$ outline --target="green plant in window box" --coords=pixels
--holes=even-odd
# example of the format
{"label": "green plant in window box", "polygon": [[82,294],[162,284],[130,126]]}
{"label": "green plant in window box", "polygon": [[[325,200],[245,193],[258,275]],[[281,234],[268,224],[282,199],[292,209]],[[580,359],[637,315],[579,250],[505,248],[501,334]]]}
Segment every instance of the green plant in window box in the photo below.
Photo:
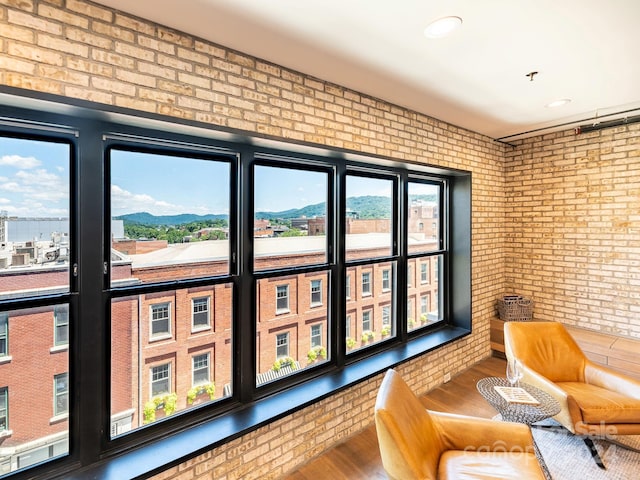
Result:
{"label": "green plant in window box", "polygon": [[361,342],[364,343],[370,342],[374,340],[375,336],[375,332],[371,331],[364,331],[362,334],[361,338]]}
{"label": "green plant in window box", "polygon": [[348,349],[351,349],[355,347],[357,342],[356,341],[356,340],[351,337],[347,337],[346,340],[346,345]]}
{"label": "green plant in window box", "polygon": [[427,323],[427,315],[425,314],[421,314],[420,319],[421,323],[423,324]]}
{"label": "green plant in window box", "polygon": [[319,356],[322,359],[326,359],[327,354],[326,350],[327,349],[322,346],[316,346],[312,348],[311,348],[307,354],[307,358],[309,363],[315,362]]}
{"label": "green plant in window box", "polygon": [[289,366],[293,371],[297,368],[295,362],[295,360],[291,357],[284,357],[275,361],[273,365],[272,366],[272,370],[278,372],[281,368]]}
{"label": "green plant in window box", "polygon": [[168,416],[175,412],[177,404],[177,393],[172,393],[162,396],[157,396],[145,403],[143,411],[144,422],[145,424],[150,423],[156,420],[156,411],[160,410],[164,410],[165,415]]}
{"label": "green plant in window box", "polygon": [[209,396],[210,400],[213,400],[215,395],[215,386],[214,382],[210,382],[212,383],[203,384],[195,386],[187,392],[187,402],[190,406],[194,402],[197,396],[206,392]]}
{"label": "green plant in window box", "polygon": [[385,337],[391,334],[391,327],[389,326],[384,326],[381,331],[381,336]]}
{"label": "green plant in window box", "polygon": [[415,327],[415,321],[414,319],[410,317],[408,320],[408,325],[409,329],[411,329]]}

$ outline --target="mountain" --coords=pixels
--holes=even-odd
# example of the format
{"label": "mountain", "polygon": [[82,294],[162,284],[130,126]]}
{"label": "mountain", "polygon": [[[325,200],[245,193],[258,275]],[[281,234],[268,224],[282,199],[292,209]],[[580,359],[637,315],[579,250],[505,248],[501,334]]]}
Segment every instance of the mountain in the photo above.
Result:
{"label": "mountain", "polygon": [[[146,212],[140,212],[113,217],[114,219],[122,220],[127,224],[134,224],[154,226],[173,226],[209,220],[228,220],[228,216],[223,214],[210,214],[206,215],[186,214],[156,216]],[[390,218],[391,210],[389,198],[382,196],[360,196],[347,198],[347,209],[356,212],[361,219],[374,218]],[[315,204],[296,209],[292,209],[278,212],[256,212],[255,217],[270,220],[275,219],[291,219],[305,217],[309,218],[326,215],[326,207],[324,202]],[[410,201],[419,200],[431,202],[437,201],[436,195],[415,195],[410,197]]]}
{"label": "mountain", "polygon": [[146,212],[136,212],[138,213],[127,214],[114,217],[117,220],[123,220],[125,224],[134,224],[158,226],[169,226],[209,220],[227,220],[229,216],[222,214],[210,214],[204,215],[188,214],[168,215],[156,216]]}

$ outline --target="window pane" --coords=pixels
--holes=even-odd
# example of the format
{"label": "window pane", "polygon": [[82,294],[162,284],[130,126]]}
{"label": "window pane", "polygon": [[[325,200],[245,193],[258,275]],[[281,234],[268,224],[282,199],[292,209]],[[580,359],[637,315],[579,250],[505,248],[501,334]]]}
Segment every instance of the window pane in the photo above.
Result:
{"label": "window pane", "polygon": [[409,182],[408,187],[409,199],[408,220],[407,218],[408,232],[408,245],[410,254],[424,252],[434,251],[440,249],[440,195],[441,186],[436,184],[431,184],[415,182]]}
{"label": "window pane", "polygon": [[274,268],[327,263],[327,244],[326,227],[328,174],[323,172],[266,166],[255,166],[254,241],[255,252],[254,261],[255,270],[266,270]]}
{"label": "window pane", "polygon": [[396,296],[396,287],[395,280],[396,262],[385,262],[348,267],[346,277],[362,279],[361,285],[347,301],[347,311],[345,316],[347,323],[345,327],[347,352],[352,352],[380,342],[396,335],[395,324],[394,307]]}
{"label": "window pane", "polygon": [[407,313],[408,329],[413,330],[430,325],[443,319],[442,308],[441,309],[442,301],[440,290],[442,268],[439,268],[443,261],[443,255],[437,255],[414,258],[409,260],[409,264],[415,272],[416,268],[420,273],[420,282],[408,286]]}
{"label": "window pane", "polygon": [[[11,465],[10,472],[28,465],[27,459],[37,457],[41,462],[68,453],[70,392],[69,353],[67,349],[55,349],[54,316],[58,308],[68,311],[68,304],[63,306],[53,305],[1,312],[0,319],[6,319],[7,356],[0,357],[0,443],[0,465],[7,462]],[[33,407],[36,398],[37,408]],[[60,443],[62,448],[55,448]]]}
{"label": "window pane", "polygon": [[2,194],[0,213],[0,295],[5,298],[25,297],[35,295],[65,292],[69,290],[70,220],[69,215],[70,161],[70,145],[57,143],[0,137],[0,187]]}
{"label": "window pane", "polygon": [[227,162],[143,153],[112,149],[110,153],[111,163],[111,227],[112,245],[111,266],[112,286],[125,282],[149,283],[164,280],[203,277],[229,273],[229,230],[230,166]]}
{"label": "window pane", "polygon": [[[117,436],[197,405],[218,400],[232,393],[232,283],[165,291],[111,299],[111,437]],[[203,308],[208,308],[209,328],[192,328],[194,306],[198,306],[196,313],[201,313]]]}
{"label": "window pane", "polygon": [[345,224],[347,260],[382,257],[392,254],[393,235],[391,225],[393,202],[392,203],[393,184],[391,180],[371,178],[347,175],[346,198],[347,208]]}
{"label": "window pane", "polygon": [[[329,274],[325,272],[315,272],[281,277],[259,279],[257,287],[257,349],[257,374],[256,384],[259,386],[325,361],[329,358],[328,349],[328,296]],[[281,308],[284,304],[279,303],[283,297],[277,297],[279,292],[287,292],[287,310]]]}

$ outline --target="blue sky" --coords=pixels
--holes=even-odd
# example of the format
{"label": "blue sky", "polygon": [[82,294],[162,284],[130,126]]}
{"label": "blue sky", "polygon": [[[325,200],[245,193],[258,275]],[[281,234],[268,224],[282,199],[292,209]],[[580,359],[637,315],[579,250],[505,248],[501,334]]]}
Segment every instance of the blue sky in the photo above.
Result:
{"label": "blue sky", "polygon": [[[172,157],[116,150],[112,152],[111,177],[112,216],[145,211],[155,215],[171,215],[183,213],[201,214],[227,214],[229,194],[229,164],[222,162],[184,158],[177,159]],[[0,208],[12,216],[27,217],[69,217],[69,145],[0,137]],[[326,201],[327,176],[321,173],[262,166],[257,166],[255,184],[255,210],[276,212]],[[390,182],[386,180],[349,176],[347,183],[347,196],[379,195],[388,197],[391,193]],[[412,189],[411,194],[434,192],[421,189]]]}
{"label": "blue sky", "polygon": [[0,210],[6,211],[10,216],[27,217],[69,217],[69,145],[0,137]]}

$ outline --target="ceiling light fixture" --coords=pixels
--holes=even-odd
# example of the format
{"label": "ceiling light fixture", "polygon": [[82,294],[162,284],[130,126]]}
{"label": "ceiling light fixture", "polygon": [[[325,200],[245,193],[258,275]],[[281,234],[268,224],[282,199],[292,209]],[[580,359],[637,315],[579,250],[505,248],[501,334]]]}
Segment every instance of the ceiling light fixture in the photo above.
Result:
{"label": "ceiling light fixture", "polygon": [[446,16],[448,17],[443,17],[432,22],[425,28],[424,33],[426,37],[431,38],[441,38],[451,33],[462,24],[462,18],[455,16]]}
{"label": "ceiling light fixture", "polygon": [[551,102],[545,105],[545,107],[550,108],[554,108],[558,107],[563,106],[571,102],[571,100],[566,98],[564,99],[559,99]]}

